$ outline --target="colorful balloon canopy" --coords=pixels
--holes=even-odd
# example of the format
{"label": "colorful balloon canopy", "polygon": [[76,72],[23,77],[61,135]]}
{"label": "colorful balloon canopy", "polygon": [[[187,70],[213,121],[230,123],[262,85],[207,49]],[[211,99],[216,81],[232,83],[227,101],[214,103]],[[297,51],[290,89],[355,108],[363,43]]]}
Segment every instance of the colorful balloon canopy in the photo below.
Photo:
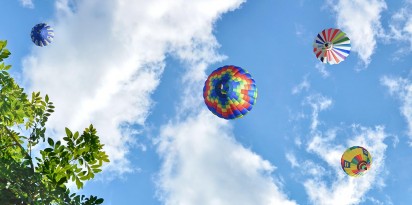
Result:
{"label": "colorful balloon canopy", "polygon": [[34,43],[38,46],[45,46],[51,43],[53,39],[54,35],[54,31],[53,30],[50,26],[45,23],[39,23],[32,28],[31,34],[31,38]]}
{"label": "colorful balloon canopy", "polygon": [[363,175],[366,171],[370,169],[372,161],[372,157],[368,151],[364,148],[360,146],[353,146],[346,150],[343,154],[341,160],[341,165],[346,174],[353,177],[357,177]]}
{"label": "colorful balloon canopy", "polygon": [[338,64],[346,59],[346,58],[350,53],[351,47],[350,40],[345,33],[338,29],[328,28],[330,29],[326,29],[319,33],[315,39],[313,46],[313,51],[319,60],[324,63],[334,64]]}
{"label": "colorful balloon canopy", "polygon": [[240,67],[230,65],[224,66],[217,69],[210,74],[205,83],[203,91],[203,95],[205,103],[210,111],[219,117],[226,119],[233,119],[242,117],[248,113],[252,108],[256,101],[257,95],[257,90],[254,79],[252,77],[248,72]]}

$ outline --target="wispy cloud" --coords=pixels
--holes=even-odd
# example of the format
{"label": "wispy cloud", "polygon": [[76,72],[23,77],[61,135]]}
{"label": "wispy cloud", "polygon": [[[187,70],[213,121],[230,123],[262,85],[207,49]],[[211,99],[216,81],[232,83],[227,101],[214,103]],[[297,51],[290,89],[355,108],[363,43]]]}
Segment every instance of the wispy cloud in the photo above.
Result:
{"label": "wispy cloud", "polygon": [[389,195],[385,195],[384,200],[379,200],[373,197],[367,197],[367,200],[371,201],[373,204],[382,205],[394,205],[394,203],[392,201],[391,197]]}
{"label": "wispy cloud", "polygon": [[305,44],[305,45],[313,43],[313,33],[309,32],[305,26],[301,24],[295,23],[295,34],[297,38],[301,41],[301,43]]}
{"label": "wispy cloud", "polygon": [[[400,111],[405,118],[407,122],[408,128],[408,134],[410,138],[409,145],[412,146],[412,83],[409,79],[400,77],[393,77],[385,76],[381,78],[381,84],[385,86],[389,89],[390,94],[396,96],[401,102]],[[397,140],[397,138],[395,138],[395,143]]]}
{"label": "wispy cloud", "polygon": [[319,122],[318,118],[319,112],[328,108],[332,105],[332,99],[331,99],[320,94],[316,94],[314,95],[310,95],[305,99],[304,103],[310,105],[312,108],[312,116],[311,125],[310,127],[312,132],[316,131],[317,128],[320,122]]}
{"label": "wispy cloud", "polygon": [[388,42],[396,42],[396,41],[400,42],[400,48],[393,54],[394,60],[399,60],[399,59],[412,51],[412,11],[411,7],[412,5],[412,1],[405,1],[404,6],[393,14],[389,23],[389,28],[387,34],[384,36],[384,40]]}
{"label": "wispy cloud", "polygon": [[376,47],[376,39],[379,35],[383,35],[383,30],[380,22],[381,12],[387,8],[387,6],[384,0],[326,0],[336,14],[337,23],[338,27],[346,33],[351,40],[352,47],[352,51],[357,52],[360,58],[366,67],[370,63],[372,54],[373,54]]}
{"label": "wispy cloud", "polygon": [[411,41],[411,39],[409,38],[412,34],[412,12],[409,7],[404,7],[402,8],[392,15],[391,19],[391,23],[390,26],[389,24],[391,37],[397,40]]}
{"label": "wispy cloud", "polygon": [[307,80],[308,76],[306,76],[308,75],[304,76],[304,78],[302,82],[292,88],[292,92],[290,93],[294,94],[297,94],[304,90],[307,91],[310,87],[310,82]]}
{"label": "wispy cloud", "polygon": [[326,68],[326,65],[324,63],[320,62],[318,62],[315,66],[315,67],[319,72],[322,76],[324,78],[325,78],[329,77],[330,73],[329,72]]}
{"label": "wispy cloud", "polygon": [[299,167],[300,165],[297,160],[296,156],[292,153],[291,152],[287,152],[285,155],[286,158],[289,162],[290,163],[292,168]]}
{"label": "wispy cloud", "polygon": [[[314,164],[314,160],[301,160],[297,163],[302,164],[301,169],[308,177],[304,179],[304,185],[310,200],[313,204],[328,205],[342,205],[357,204],[365,200],[364,195],[372,188],[378,186],[384,186],[383,178],[381,175],[384,168],[384,155],[387,145],[383,142],[388,136],[381,125],[373,128],[364,127],[359,125],[352,125],[349,132],[346,128],[328,128],[324,131],[318,127],[319,121],[318,117],[320,111],[324,110],[331,105],[331,99],[319,94],[306,97],[306,101],[312,108],[311,131],[307,145],[306,151],[315,154],[321,161]],[[355,145],[365,147],[371,154],[373,158],[372,167],[364,176],[357,178],[352,178],[345,175],[341,168],[340,159],[343,153],[347,148]],[[337,135],[342,136],[342,134],[349,139],[342,144],[342,140],[337,139]],[[346,130],[341,133],[342,129]]]}
{"label": "wispy cloud", "polygon": [[23,7],[32,9],[34,8],[34,4],[32,0],[19,0],[20,3]]}
{"label": "wispy cloud", "polygon": [[[327,169],[331,169],[335,172],[332,177],[332,183],[328,183],[327,178],[314,178],[306,180],[304,184],[310,199],[315,204],[319,204],[324,205],[329,204],[340,205],[358,204],[364,200],[364,196],[371,188],[378,186],[384,186],[381,174],[384,167],[384,154],[387,146],[383,141],[387,136],[383,127],[379,126],[372,128],[368,128],[360,126],[353,126],[353,135],[343,146],[334,142],[336,135],[335,131],[324,134],[318,134],[309,142],[308,151],[317,154],[319,158],[325,161],[328,165]],[[345,175],[342,170],[340,163],[341,156],[345,149],[354,145],[365,147],[371,153],[373,160],[371,170],[361,177],[357,178],[353,178]]]}

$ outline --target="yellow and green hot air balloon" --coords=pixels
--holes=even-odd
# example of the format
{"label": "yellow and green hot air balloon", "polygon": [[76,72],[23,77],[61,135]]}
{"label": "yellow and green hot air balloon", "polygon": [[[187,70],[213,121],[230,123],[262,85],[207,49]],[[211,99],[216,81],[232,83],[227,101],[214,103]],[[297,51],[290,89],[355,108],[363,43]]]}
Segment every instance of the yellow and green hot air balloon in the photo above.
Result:
{"label": "yellow and green hot air balloon", "polygon": [[353,177],[357,177],[362,175],[367,171],[370,169],[372,161],[372,157],[368,151],[364,148],[360,146],[353,146],[346,150],[343,154],[341,160],[341,165],[346,174]]}

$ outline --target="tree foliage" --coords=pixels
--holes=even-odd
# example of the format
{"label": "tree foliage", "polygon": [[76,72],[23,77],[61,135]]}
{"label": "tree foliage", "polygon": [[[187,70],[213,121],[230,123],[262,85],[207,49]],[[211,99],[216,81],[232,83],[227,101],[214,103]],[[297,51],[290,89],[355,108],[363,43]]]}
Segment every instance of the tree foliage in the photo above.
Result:
{"label": "tree foliage", "polygon": [[[47,95],[43,98],[39,92],[32,92],[31,99],[7,72],[12,67],[2,62],[11,54],[6,48],[7,41],[0,41],[0,204],[69,204],[77,205],[82,204],[87,205],[103,203],[103,199],[93,196],[78,195],[70,192],[66,185],[69,181],[74,181],[78,189],[83,188],[84,182],[94,178],[95,174],[101,172],[101,168],[104,162],[109,162],[108,155],[104,152],[95,128],[91,125],[81,133],[65,129],[66,136],[61,140],[55,141],[51,138],[45,136],[46,132],[45,124],[55,108]],[[45,148],[38,153],[32,153],[32,148],[41,143]]]}

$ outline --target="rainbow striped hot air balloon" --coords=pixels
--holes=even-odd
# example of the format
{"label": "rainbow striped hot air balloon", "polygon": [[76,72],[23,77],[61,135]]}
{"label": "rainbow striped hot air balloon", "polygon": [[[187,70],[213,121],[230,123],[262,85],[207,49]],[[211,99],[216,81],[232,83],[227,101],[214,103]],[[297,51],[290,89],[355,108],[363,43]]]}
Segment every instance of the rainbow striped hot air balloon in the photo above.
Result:
{"label": "rainbow striped hot air balloon", "polygon": [[324,63],[334,64],[338,64],[346,59],[346,58],[350,53],[351,47],[350,40],[345,33],[338,29],[328,28],[330,29],[326,29],[319,33],[315,39],[313,46],[313,51],[319,60]]}
{"label": "rainbow striped hot air balloon", "polygon": [[54,37],[54,32],[52,28],[48,25],[45,23],[39,23],[32,28],[31,33],[31,38],[33,42],[34,43],[38,46],[46,46],[51,43]]}
{"label": "rainbow striped hot air balloon", "polygon": [[346,150],[343,154],[341,160],[341,164],[342,168],[346,174],[353,177],[357,177],[363,175],[366,171],[370,169],[372,161],[372,157],[368,151],[364,148],[360,146],[353,146]]}
{"label": "rainbow striped hot air balloon", "polygon": [[205,83],[203,91],[203,95],[205,103],[210,111],[221,118],[228,119],[233,119],[242,117],[248,113],[252,108],[256,101],[257,95],[257,90],[254,79],[252,77],[248,72],[240,67],[230,65],[224,66],[217,69],[210,74]]}

